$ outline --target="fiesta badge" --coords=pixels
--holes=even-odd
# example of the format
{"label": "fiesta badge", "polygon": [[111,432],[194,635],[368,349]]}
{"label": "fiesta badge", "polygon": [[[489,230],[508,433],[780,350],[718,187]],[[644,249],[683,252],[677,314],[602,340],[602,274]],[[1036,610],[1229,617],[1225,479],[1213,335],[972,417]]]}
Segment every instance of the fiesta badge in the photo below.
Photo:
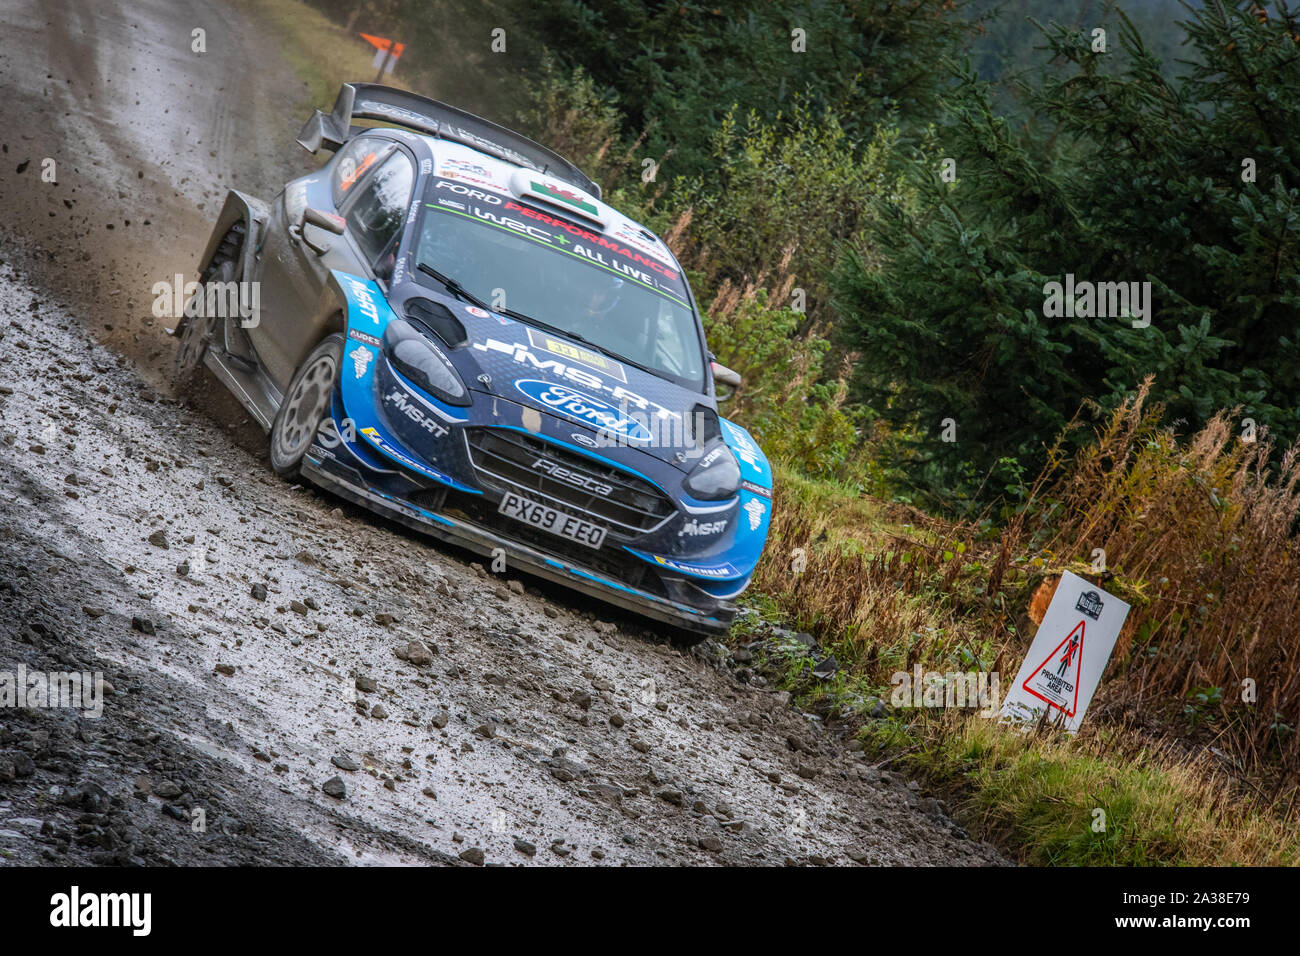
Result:
{"label": "fiesta badge", "polygon": [[515,384],[516,389],[526,396],[557,414],[590,427],[609,436],[629,442],[649,442],[652,437],[646,426],[625,414],[618,408],[602,400],[567,386],[538,380],[517,380]]}

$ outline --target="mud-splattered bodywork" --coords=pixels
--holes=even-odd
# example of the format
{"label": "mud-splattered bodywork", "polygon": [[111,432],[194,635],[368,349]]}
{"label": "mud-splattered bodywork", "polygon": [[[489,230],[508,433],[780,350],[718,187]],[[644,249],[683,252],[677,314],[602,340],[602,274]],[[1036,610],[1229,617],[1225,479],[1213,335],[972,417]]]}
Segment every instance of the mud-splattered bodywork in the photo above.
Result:
{"label": "mud-splattered bodywork", "polygon": [[[420,271],[417,247],[428,217],[459,216],[587,259],[649,289],[660,283],[692,319],[702,353],[703,337],[693,300],[676,260],[659,239],[601,202],[593,184],[569,169],[560,178],[526,165],[527,157],[490,148],[485,132],[446,138],[407,128],[352,129],[344,144],[337,119],[325,118],[325,144],[341,147],[325,168],[291,183],[270,207],[232,194],[207,253],[243,214],[252,247],[242,250],[242,273],[261,282],[261,314],[208,353],[207,363],[267,428],[298,363],[329,333],[345,336],[343,362],[328,416],[302,466],[303,476],[345,497],[417,528],[654,618],[704,633],[725,631],[764,547],[770,517],[772,478],[768,461],[746,430],[720,417],[708,361],[697,384],[675,380],[483,302],[486,308]],[[412,182],[397,237],[377,261],[351,221],[349,202],[381,165],[396,154],[408,159]],[[693,495],[687,479],[710,467],[731,469],[740,477],[706,499]],[[308,208],[336,216],[348,227],[336,234],[309,221]],[[432,377],[416,382],[411,355]],[[366,87],[341,112],[361,108]],[[449,382],[450,394],[429,383]]]}

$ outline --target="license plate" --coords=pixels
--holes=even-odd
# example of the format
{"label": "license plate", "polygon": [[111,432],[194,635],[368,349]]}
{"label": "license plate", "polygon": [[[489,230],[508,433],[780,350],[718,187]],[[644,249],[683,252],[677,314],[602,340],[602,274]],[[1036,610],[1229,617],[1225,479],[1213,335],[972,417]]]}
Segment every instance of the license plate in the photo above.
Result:
{"label": "license plate", "polygon": [[502,500],[498,510],[502,514],[567,539],[598,549],[604,541],[606,529],[598,525],[573,517],[562,512],[513,493],[507,493]]}

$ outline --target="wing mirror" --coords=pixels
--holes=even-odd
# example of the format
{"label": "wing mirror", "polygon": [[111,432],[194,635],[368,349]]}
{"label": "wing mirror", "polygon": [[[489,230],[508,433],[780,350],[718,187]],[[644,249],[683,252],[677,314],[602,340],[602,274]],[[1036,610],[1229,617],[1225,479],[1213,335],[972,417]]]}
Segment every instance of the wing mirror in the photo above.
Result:
{"label": "wing mirror", "polygon": [[341,216],[310,207],[304,209],[297,233],[305,244],[317,254],[322,255],[330,249],[333,241],[325,234],[342,235],[346,228],[346,222]]}
{"label": "wing mirror", "polygon": [[718,363],[714,360],[711,365],[716,391],[719,386],[725,387],[725,393],[717,395],[720,401],[730,399],[742,383],[742,378],[739,373]]}
{"label": "wing mirror", "polygon": [[325,230],[335,235],[342,235],[346,228],[346,222],[343,217],[311,207],[305,207],[303,214],[303,223],[315,226]]}

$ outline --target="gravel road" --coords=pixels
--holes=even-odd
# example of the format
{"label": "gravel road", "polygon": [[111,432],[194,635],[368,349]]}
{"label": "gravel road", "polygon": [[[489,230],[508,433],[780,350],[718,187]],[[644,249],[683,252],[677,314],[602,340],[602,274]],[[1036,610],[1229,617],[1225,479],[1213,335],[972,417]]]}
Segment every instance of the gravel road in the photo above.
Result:
{"label": "gravel road", "polygon": [[[178,402],[166,379],[172,343],[151,311],[153,283],[192,272],[225,189],[235,186],[268,198],[311,160],[291,143],[306,106],[304,85],[286,72],[271,41],[243,9],[189,0],[9,0],[0,7],[0,344],[0,672],[90,672],[107,682],[100,718],[65,709],[0,708],[0,864],[151,864],[1003,864],[991,847],[970,840],[908,781],[874,768],[780,693],[735,679],[719,644],[679,650],[647,623],[533,580],[492,574],[469,554],[438,545],[269,471],[261,434],[209,379],[196,401]],[[190,53],[193,28],[206,29],[207,53]],[[41,180],[46,158],[55,160],[55,182]]]}

